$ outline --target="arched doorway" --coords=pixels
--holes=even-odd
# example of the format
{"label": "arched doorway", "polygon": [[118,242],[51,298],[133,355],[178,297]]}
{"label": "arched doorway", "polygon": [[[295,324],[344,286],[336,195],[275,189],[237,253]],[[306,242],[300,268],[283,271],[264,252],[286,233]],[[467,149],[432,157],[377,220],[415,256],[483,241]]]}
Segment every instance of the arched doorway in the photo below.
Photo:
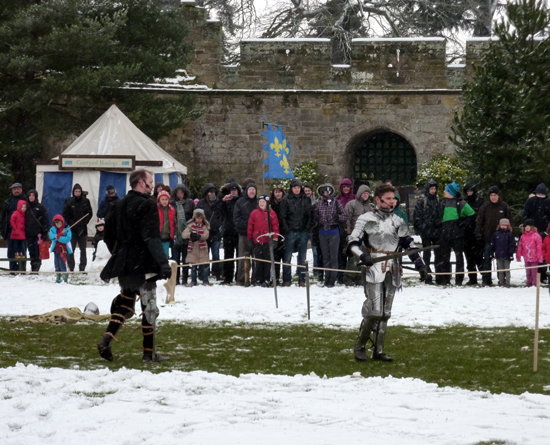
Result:
{"label": "arched doorway", "polygon": [[381,181],[390,178],[394,181],[394,186],[416,185],[417,169],[417,162],[416,153],[413,147],[406,139],[395,133],[386,131],[381,131],[356,140],[351,148],[354,158],[354,184],[357,189],[360,184],[371,183],[375,181]]}

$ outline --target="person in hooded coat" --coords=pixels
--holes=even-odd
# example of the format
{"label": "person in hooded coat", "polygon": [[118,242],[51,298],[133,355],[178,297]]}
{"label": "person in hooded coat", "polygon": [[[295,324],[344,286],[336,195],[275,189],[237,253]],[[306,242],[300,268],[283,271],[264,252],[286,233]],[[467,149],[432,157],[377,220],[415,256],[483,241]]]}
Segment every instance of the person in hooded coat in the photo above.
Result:
{"label": "person in hooded coat", "polygon": [[[179,265],[184,264],[186,260],[188,241],[182,238],[182,234],[187,226],[187,221],[191,219],[195,206],[191,196],[190,190],[182,184],[177,184],[174,188],[171,195],[171,205],[175,210],[176,228],[174,238],[174,245],[172,249],[172,259]],[[181,282],[182,286],[186,284],[188,275],[181,274],[181,268],[178,267],[177,272],[176,284],[180,285],[180,277],[182,277]]]}
{"label": "person in hooded coat", "polygon": [[477,186],[475,182],[471,181],[465,185],[463,189],[467,202],[476,214],[466,218],[464,229],[465,234],[464,239],[464,251],[469,280],[466,285],[477,285],[477,271],[483,272],[483,255],[484,243],[477,238],[475,233],[476,229],[476,221],[479,210],[485,202],[484,198],[479,196],[477,190]]}
{"label": "person in hooded coat", "polygon": [[[238,257],[249,256],[253,253],[248,242],[248,221],[251,213],[256,209],[258,204],[257,193],[257,188],[254,182],[247,182],[242,196],[237,201],[234,206],[233,219],[234,225],[239,237],[238,246]],[[245,260],[239,260],[238,264],[237,279],[237,284],[242,286],[251,284],[248,276],[245,276]]]}
{"label": "person in hooded coat", "polygon": [[[15,244],[10,237],[12,229],[10,222],[11,215],[16,211],[19,200],[23,200],[27,201],[27,197],[23,192],[23,188],[21,183],[13,183],[10,187],[12,195],[3,203],[0,213],[0,227],[2,238],[7,242],[7,258],[15,258],[15,249],[14,251]],[[11,260],[9,263],[9,269],[15,271],[19,270],[19,263]]]}
{"label": "person in hooded coat", "polygon": [[71,227],[73,252],[67,256],[67,262],[71,273],[75,268],[75,262],[74,253],[78,247],[80,251],[80,256],[79,271],[85,271],[87,263],[86,249],[87,243],[87,226],[93,215],[93,211],[89,199],[85,197],[81,187],[78,183],[73,186],[73,196],[65,201],[63,212],[63,216],[67,225]]}
{"label": "person in hooded coat", "polygon": [[28,253],[31,260],[31,270],[35,272],[39,271],[41,266],[39,242],[39,234],[42,242],[48,242],[49,238],[49,216],[45,207],[39,202],[38,193],[34,188],[28,191],[28,209],[26,213],[26,220],[25,229]]}
{"label": "person in hooded coat", "polygon": [[[197,286],[197,278],[201,280],[204,285],[209,285],[208,274],[208,265],[204,264],[196,265],[196,263],[204,263],[209,261],[209,251],[207,241],[209,237],[209,231],[210,225],[208,221],[205,217],[205,212],[200,208],[196,208],[193,213],[193,218],[187,222],[187,226],[182,234],[183,238],[189,240],[188,247],[188,251],[186,259],[186,263],[191,265],[191,286]],[[187,269],[183,270],[185,274]]]}
{"label": "person in hooded coat", "polygon": [[[291,180],[288,194],[284,196],[281,205],[279,224],[285,237],[285,244],[284,263],[290,264],[292,260],[292,255],[296,247],[298,253],[297,261],[298,265],[305,265],[307,249],[307,244],[312,225],[312,210],[311,201],[307,196],[303,190],[302,182],[298,179]],[[291,285],[292,275],[291,266],[283,266],[283,286],[287,287]],[[305,272],[304,268],[298,268],[299,286],[305,287]]]}
{"label": "person in hooded coat", "polygon": [[157,204],[159,215],[160,225],[159,227],[161,235],[161,241],[167,257],[171,257],[169,251],[171,245],[173,245],[174,234],[176,230],[176,213],[174,208],[170,204],[170,195],[168,191],[163,190],[158,193],[157,200]]}
{"label": "person in hooded coat", "polygon": [[[315,204],[313,212],[314,220],[319,224],[319,241],[323,257],[324,267],[331,269],[338,269],[338,251],[340,243],[340,225],[348,220],[348,215],[341,203],[334,198],[334,187],[329,183],[325,183],[318,187],[319,200]],[[337,272],[328,270],[325,273],[324,287],[334,287],[337,276]]]}
{"label": "person in hooded coat", "polygon": [[24,253],[26,250],[25,220],[25,216],[27,209],[27,202],[21,199],[18,203],[16,211],[12,213],[10,220],[10,224],[12,228],[10,238],[14,243],[15,254],[15,258],[24,258]]}
{"label": "person in hooded coat", "polygon": [[[72,237],[71,229],[66,224],[62,215],[55,215],[52,222],[53,224],[49,232],[49,236],[52,241],[50,251],[54,253],[54,266],[56,272],[66,272],[66,256],[72,253],[71,241]],[[67,284],[68,280],[68,274],[64,273],[56,273],[56,282],[61,283],[62,278]]]}
{"label": "person in hooded coat", "polygon": [[452,268],[451,265],[451,250],[454,251],[456,264],[455,269],[455,284],[458,286],[462,285],[464,278],[464,228],[466,224],[467,218],[475,214],[473,210],[461,196],[458,184],[453,182],[446,186],[444,192],[445,200],[443,206],[443,212],[442,233],[440,242],[441,258],[442,263],[441,268],[446,275],[443,275],[441,285],[450,285]]}
{"label": "person in hooded coat", "polygon": [[[346,249],[348,233],[346,229],[346,224],[345,222],[339,225],[340,235],[340,243],[338,251],[338,268],[342,270],[346,269],[347,260]],[[356,197],[353,191],[353,185],[351,180],[345,177],[341,182],[339,188],[341,193],[336,198],[337,201],[341,203],[344,209],[349,202],[353,201]],[[338,272],[338,282],[343,284],[344,278],[344,272]]]}
{"label": "person in hooded coat", "polygon": [[100,203],[98,207],[97,216],[98,219],[103,219],[106,217],[107,213],[112,206],[120,199],[117,195],[116,188],[112,185],[108,185],[106,188],[106,196]]}
{"label": "person in hooded coat", "polygon": [[[416,203],[414,211],[414,227],[416,234],[420,235],[423,247],[428,247],[438,245],[440,241],[443,216],[443,211],[438,193],[438,185],[437,181],[433,179],[427,180],[424,195]],[[438,266],[442,264],[440,248],[434,251],[435,258],[434,261],[436,272],[442,272]],[[423,252],[423,259],[429,272],[433,272],[430,267],[431,257],[431,250],[427,250]],[[442,275],[436,275],[436,284],[442,283]],[[429,274],[426,279],[427,284],[432,284],[432,278]]]}
{"label": "person in hooded coat", "polygon": [[[550,221],[550,197],[548,197],[548,193],[546,185],[544,183],[540,183],[534,191],[535,196],[528,198],[524,206],[522,217],[524,225],[526,220],[531,219],[533,220],[539,234],[543,240],[547,236],[546,229]],[[546,274],[546,266],[539,267],[540,281],[545,284],[548,282]]]}
{"label": "person in hooded coat", "polygon": [[[268,217],[268,205],[269,197],[266,193],[259,196],[258,204],[258,208],[251,213],[248,224],[248,240],[254,252],[254,258],[265,260],[270,260],[269,241],[270,227],[273,234],[273,243],[276,244],[278,240],[279,226],[277,215],[272,209],[269,209],[269,222]],[[266,288],[269,284],[271,263],[259,260],[256,265],[256,285]]]}
{"label": "person in hooded coat", "polygon": [[[371,190],[368,185],[364,185],[359,186],[354,200],[348,202],[345,207],[345,210],[348,215],[346,230],[349,236],[352,232],[355,226],[357,219],[363,214],[374,210],[374,206],[370,201]],[[344,283],[346,286],[361,285],[362,280],[360,274],[354,273],[344,273]],[[350,254],[347,259],[346,266],[346,270],[353,271],[359,271],[359,269],[356,256]]]}
{"label": "person in hooded coat", "polygon": [[[242,196],[242,189],[233,178],[227,178],[225,184],[221,187],[220,192],[222,203],[222,208],[223,222],[222,226],[223,234],[222,232],[224,251],[224,259],[233,259],[237,253],[237,249],[239,240],[239,235],[236,229],[235,224],[233,219],[235,206],[237,201]],[[223,280],[222,284],[227,285],[231,284],[235,276],[235,261],[225,261],[222,266],[222,272]]]}
{"label": "person in hooded coat", "polygon": [[[220,258],[219,254],[222,237],[221,231],[223,222],[223,201],[219,198],[216,186],[212,183],[207,183],[203,189],[203,198],[197,204],[196,208],[200,208],[204,210],[206,220],[209,222],[209,237],[207,242],[212,261],[218,261]],[[211,273],[217,281],[221,280],[222,267],[220,263],[215,263],[211,265]]]}

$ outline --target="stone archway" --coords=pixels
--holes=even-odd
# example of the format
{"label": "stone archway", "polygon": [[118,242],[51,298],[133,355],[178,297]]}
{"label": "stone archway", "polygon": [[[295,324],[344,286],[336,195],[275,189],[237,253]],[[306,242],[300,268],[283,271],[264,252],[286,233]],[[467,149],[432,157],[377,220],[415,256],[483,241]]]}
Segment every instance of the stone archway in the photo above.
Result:
{"label": "stone archway", "polygon": [[385,180],[389,178],[393,179],[395,186],[408,186],[416,184],[417,170],[417,157],[414,147],[404,138],[396,133],[385,130],[375,132],[357,136],[351,144],[349,153],[353,156],[353,177],[355,188],[362,184]]}

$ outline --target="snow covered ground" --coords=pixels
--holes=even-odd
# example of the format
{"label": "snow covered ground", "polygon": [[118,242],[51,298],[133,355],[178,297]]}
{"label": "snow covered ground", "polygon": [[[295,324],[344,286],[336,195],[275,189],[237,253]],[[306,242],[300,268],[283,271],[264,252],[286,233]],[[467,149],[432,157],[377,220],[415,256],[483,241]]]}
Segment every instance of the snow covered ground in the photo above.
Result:
{"label": "snow covered ground", "polygon": [[[393,444],[474,444],[481,441],[500,440],[508,444],[548,444],[550,396],[526,393],[520,396],[492,394],[439,386],[414,379],[362,378],[359,372],[351,376],[327,379],[320,376],[243,375],[236,377],[204,372],[173,372],[160,374],[124,369],[114,372],[107,369],[91,371],[53,369],[19,365],[0,372],[0,443],[13,445],[38,443],[59,444],[86,443],[100,438],[103,444],[171,443],[216,444],[221,440],[229,444],[277,444],[284,440],[288,444],[378,443]],[[267,323],[307,323],[357,328],[364,294],[360,288],[324,289],[317,285],[311,287],[311,321],[307,320],[305,288],[279,288],[279,309],[275,309],[273,289],[210,286],[211,287],[177,288],[175,305],[163,305],[164,295],[160,288],[161,319],[181,321],[217,321]],[[459,323],[479,327],[516,326],[535,327],[535,290],[531,288],[441,288],[417,284],[416,278],[397,295],[390,324],[413,326],[445,326]],[[36,315],[62,307],[83,307],[91,300],[105,313],[119,287],[101,283],[94,274],[70,277],[73,284],[54,284],[54,275],[28,276],[0,276],[0,316]],[[550,301],[547,288],[541,290],[540,327],[550,328]],[[513,272],[512,284],[525,283],[525,271]],[[53,271],[52,260],[44,264],[42,271]]]}

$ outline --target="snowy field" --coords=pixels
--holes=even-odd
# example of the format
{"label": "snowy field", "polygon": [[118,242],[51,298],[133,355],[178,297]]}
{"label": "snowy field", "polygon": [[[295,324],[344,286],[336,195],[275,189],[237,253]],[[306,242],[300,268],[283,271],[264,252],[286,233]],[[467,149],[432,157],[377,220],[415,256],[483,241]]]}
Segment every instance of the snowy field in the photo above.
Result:
{"label": "snowy field", "polygon": [[[505,444],[549,444],[550,396],[535,394],[501,395],[444,387],[414,379],[362,378],[359,370],[368,364],[357,364],[357,373],[351,376],[327,379],[320,376],[243,375],[238,377],[202,372],[173,372],[157,374],[125,369],[113,372],[107,369],[91,371],[52,369],[20,365],[2,370],[0,377],[0,444],[60,444],[85,443],[101,438],[102,445],[150,443],[167,444],[218,444],[221,439],[228,444],[315,444],[356,443],[413,444],[473,444],[498,440]],[[311,321],[307,319],[305,288],[279,288],[279,309],[275,309],[273,289],[214,286],[187,288],[177,286],[175,305],[163,305],[165,293],[159,287],[160,319],[191,322],[310,323],[333,327],[358,328],[363,289],[339,287],[325,290],[316,284],[311,287]],[[416,277],[396,296],[390,325],[423,326],[445,326],[457,324],[484,327],[515,326],[535,327],[535,290],[531,288],[442,288],[418,284]],[[0,316],[17,316],[41,314],[63,307],[83,307],[89,302],[94,301],[105,314],[119,287],[102,284],[95,274],[70,277],[70,284],[56,284],[54,275],[0,277]],[[546,287],[541,292],[540,327],[550,328],[550,298]],[[512,277],[512,285],[525,283],[525,271],[515,271]],[[541,366],[548,366],[548,353],[541,350]],[[44,263],[42,271],[53,271],[52,260]],[[5,257],[5,249],[0,249],[0,256]]]}

